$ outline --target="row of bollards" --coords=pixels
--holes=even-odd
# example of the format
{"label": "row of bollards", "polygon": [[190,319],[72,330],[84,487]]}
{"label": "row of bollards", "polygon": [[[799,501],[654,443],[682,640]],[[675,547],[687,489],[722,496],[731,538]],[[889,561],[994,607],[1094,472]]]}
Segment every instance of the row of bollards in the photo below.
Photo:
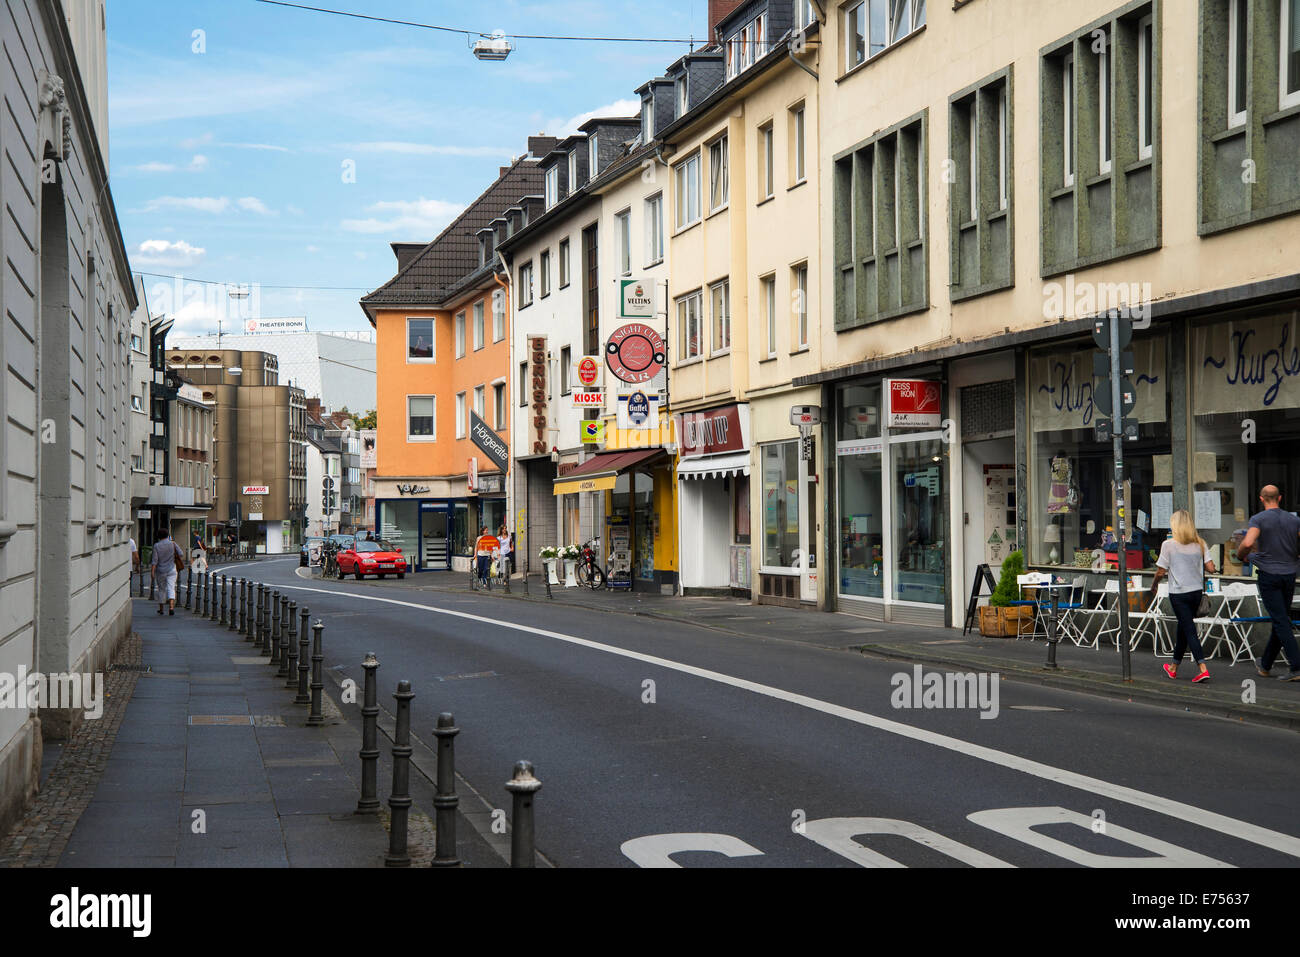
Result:
{"label": "row of bollards", "polygon": [[[292,703],[308,706],[307,726],[323,726],[323,621],[310,623],[310,610],[265,584],[210,571],[194,574],[192,568],[186,582],[186,609],[240,635],[276,669],[274,677],[285,679],[284,688],[296,691]],[[390,833],[385,865],[395,867],[409,866],[410,767],[413,750],[411,743],[411,703],[415,696],[409,681],[398,681],[392,752],[393,778],[388,804],[390,811]],[[430,866],[451,867],[462,863],[457,855],[456,816],[459,800],[455,788],[454,738],[460,733],[451,713],[441,713],[432,734],[437,738],[437,765],[434,800],[436,831],[435,856]],[[372,814],[379,812],[378,779],[378,659],[370,652],[361,663],[364,674],[361,751],[361,795],[355,813]],[[533,795],[542,787],[529,761],[519,761],[505,789],[512,795],[511,840],[511,867],[535,867]]]}
{"label": "row of bollards", "polygon": [[[385,858],[386,866],[409,867],[408,835],[409,813],[412,801],[409,791],[412,748],[410,741],[410,708],[415,695],[408,680],[399,681],[395,694],[396,709],[392,751],[393,763],[392,789],[388,802],[390,810],[390,843]],[[454,738],[459,734],[452,713],[440,713],[433,733],[437,740],[437,764],[434,802],[436,838],[435,856],[430,865],[436,867],[455,867],[462,863],[457,855],[456,816],[459,800],[455,790]],[[377,814],[380,804],[377,792],[378,746],[377,659],[372,651],[363,659],[364,683],[362,712],[361,793],[356,810],[358,814]],[[512,780],[504,786],[513,797],[511,851],[511,868],[535,867],[533,797],[542,785],[535,776],[531,762],[521,761],[516,763]]]}

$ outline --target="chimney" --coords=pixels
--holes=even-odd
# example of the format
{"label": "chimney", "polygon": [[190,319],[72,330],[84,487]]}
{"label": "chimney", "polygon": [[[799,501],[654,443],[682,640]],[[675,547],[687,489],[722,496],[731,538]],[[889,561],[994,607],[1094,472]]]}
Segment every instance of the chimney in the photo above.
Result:
{"label": "chimney", "polygon": [[716,30],[718,23],[746,1],[744,0],[709,0],[708,9],[708,43],[712,44],[717,41]]}

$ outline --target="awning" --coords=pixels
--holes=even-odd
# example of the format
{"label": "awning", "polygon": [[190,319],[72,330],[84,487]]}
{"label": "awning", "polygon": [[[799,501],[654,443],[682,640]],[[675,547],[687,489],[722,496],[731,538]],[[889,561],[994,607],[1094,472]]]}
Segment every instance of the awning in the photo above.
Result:
{"label": "awning", "polygon": [[750,452],[731,453],[694,457],[678,461],[677,472],[679,479],[698,479],[719,478],[735,474],[750,475]]}
{"label": "awning", "polygon": [[614,488],[618,475],[634,467],[666,456],[661,448],[599,453],[570,472],[554,480],[553,491],[555,496],[580,492],[605,490]]}

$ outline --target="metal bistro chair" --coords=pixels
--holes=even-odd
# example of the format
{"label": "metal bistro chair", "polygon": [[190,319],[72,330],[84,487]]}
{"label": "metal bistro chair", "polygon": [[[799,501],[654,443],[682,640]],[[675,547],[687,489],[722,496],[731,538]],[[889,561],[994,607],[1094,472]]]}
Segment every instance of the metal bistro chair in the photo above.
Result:
{"label": "metal bistro chair", "polygon": [[[1058,602],[1057,608],[1060,615],[1058,626],[1060,640],[1070,639],[1077,646],[1087,641],[1085,634],[1088,609],[1086,605],[1087,587],[1087,575],[1079,575],[1073,579],[1070,590],[1066,595],[1064,601]],[[1081,616],[1085,623],[1082,627],[1078,620]]]}
{"label": "metal bistro chair", "polygon": [[[1230,591],[1215,580],[1207,578],[1206,584],[1214,583],[1214,590],[1204,592],[1211,604],[1211,612],[1209,616],[1196,617],[1194,621],[1198,630],[1198,636],[1208,657],[1216,657],[1220,646],[1227,640],[1231,648],[1232,636],[1230,629],[1232,624],[1230,620],[1241,600],[1235,590]],[[1214,645],[1212,651],[1209,644],[1213,641]]]}
{"label": "metal bistro chair", "polygon": [[1176,617],[1169,611],[1164,610],[1169,598],[1168,582],[1162,582],[1157,588],[1155,595],[1142,614],[1137,617],[1131,631],[1130,649],[1135,651],[1143,638],[1149,633],[1152,639],[1153,657],[1172,657],[1172,639],[1169,632],[1170,622],[1176,628]]}
{"label": "metal bistro chair", "polygon": [[[1095,605],[1089,608],[1080,609],[1076,614],[1088,620],[1101,619],[1099,626],[1090,639],[1084,636],[1078,645],[1098,649],[1102,638],[1118,634],[1119,628],[1117,610],[1107,602],[1113,595],[1118,601],[1118,580],[1108,578]],[[1084,635],[1081,628],[1079,634]]]}
{"label": "metal bistro chair", "polygon": [[[1017,576],[1018,593],[1022,596],[1009,604],[1018,607],[1032,607],[1035,611],[1033,628],[1029,634],[1030,640],[1039,637],[1041,625],[1041,634],[1045,639],[1047,636],[1044,612],[1050,609],[1050,593],[1044,594],[1036,592],[1033,599],[1023,598],[1025,589],[1051,584],[1051,574],[1036,572],[1031,572]],[[1022,636],[1017,628],[1017,640]]]}
{"label": "metal bistro chair", "polygon": [[1216,654],[1219,646],[1226,642],[1232,654],[1232,666],[1241,660],[1253,660],[1254,654],[1250,641],[1250,635],[1255,626],[1261,624],[1271,624],[1272,619],[1264,613],[1257,588],[1255,584],[1234,582],[1223,586],[1223,596],[1228,618],[1225,635],[1217,640],[1215,648]]}

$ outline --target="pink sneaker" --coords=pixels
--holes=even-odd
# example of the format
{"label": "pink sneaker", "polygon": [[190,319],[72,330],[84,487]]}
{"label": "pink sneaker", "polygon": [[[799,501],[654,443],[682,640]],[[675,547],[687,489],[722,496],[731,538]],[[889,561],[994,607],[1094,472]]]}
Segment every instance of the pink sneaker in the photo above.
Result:
{"label": "pink sneaker", "polygon": [[1170,679],[1177,679],[1176,668],[1173,664],[1165,663],[1162,667],[1165,672]]}
{"label": "pink sneaker", "polygon": [[1192,683],[1200,683],[1209,680],[1210,676],[1209,672],[1205,671],[1200,673],[1192,679]]}

